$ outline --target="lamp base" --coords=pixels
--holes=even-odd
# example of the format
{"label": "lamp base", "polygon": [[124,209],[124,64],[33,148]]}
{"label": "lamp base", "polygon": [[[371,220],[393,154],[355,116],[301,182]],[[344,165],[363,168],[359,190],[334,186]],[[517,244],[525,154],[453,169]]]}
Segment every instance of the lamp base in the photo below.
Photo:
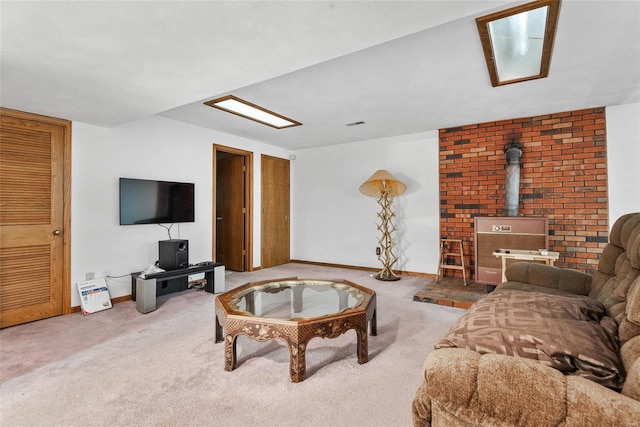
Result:
{"label": "lamp base", "polygon": [[396,281],[401,279],[401,277],[396,275],[391,272],[391,273],[384,271],[382,271],[374,276],[375,279],[383,281]]}

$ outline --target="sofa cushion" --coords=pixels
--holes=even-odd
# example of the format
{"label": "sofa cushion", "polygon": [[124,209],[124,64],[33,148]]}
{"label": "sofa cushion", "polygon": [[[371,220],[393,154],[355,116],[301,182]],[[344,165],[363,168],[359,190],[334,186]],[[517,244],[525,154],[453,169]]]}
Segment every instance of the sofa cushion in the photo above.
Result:
{"label": "sofa cushion", "polygon": [[608,244],[601,255],[599,267],[598,271],[593,276],[591,289],[589,296],[598,300],[604,304],[607,309],[607,315],[615,318],[618,323],[622,322],[624,315],[626,303],[632,283],[640,274],[640,270],[634,268],[629,256],[629,252],[610,244]]}
{"label": "sofa cushion", "polygon": [[622,394],[626,395],[640,401],[640,336],[636,336],[621,347],[621,356],[627,375],[622,391]]}
{"label": "sofa cushion", "polygon": [[631,262],[627,256],[621,256],[616,263],[616,281],[617,281],[614,292],[614,298],[621,300],[626,300],[631,285],[640,272],[631,266]]}
{"label": "sofa cushion", "polygon": [[496,291],[507,290],[519,290],[533,292],[539,292],[548,294],[553,295],[570,296],[575,294],[571,292],[553,288],[549,288],[542,286],[532,284],[527,282],[508,281],[502,283],[497,286]]}
{"label": "sofa cushion", "polygon": [[640,325],[629,321],[627,317],[625,317],[619,326],[618,331],[618,338],[621,345],[628,341],[636,336],[640,335]]}
{"label": "sofa cushion", "polygon": [[640,325],[640,275],[634,281],[628,294],[626,306],[626,316],[628,320],[636,324]]}
{"label": "sofa cushion", "polygon": [[447,335],[436,344],[435,348],[457,347],[470,349],[482,354],[501,354],[537,360],[566,374],[579,375],[614,389],[620,389],[624,381],[624,371],[620,362],[617,336],[617,322],[606,315],[604,306],[594,299],[578,295],[551,295],[545,292],[537,292],[501,289],[476,302],[452,327]]}
{"label": "sofa cushion", "polygon": [[637,213],[629,213],[622,216],[617,219],[612,227],[609,238],[610,243],[630,251],[633,242],[632,235],[640,225],[640,215]]}
{"label": "sofa cushion", "polygon": [[506,272],[507,280],[514,282],[528,283],[550,289],[555,289],[581,295],[587,295],[591,287],[591,276],[579,271],[536,263],[528,262],[518,262],[510,265]]}
{"label": "sofa cushion", "polygon": [[625,250],[621,247],[611,244],[607,244],[604,248],[599,258],[598,271],[602,273],[609,274],[614,274],[616,262],[619,256],[625,254]]}
{"label": "sofa cushion", "polygon": [[632,231],[630,236],[627,250],[632,266],[637,269],[640,269],[640,225],[638,223]]}

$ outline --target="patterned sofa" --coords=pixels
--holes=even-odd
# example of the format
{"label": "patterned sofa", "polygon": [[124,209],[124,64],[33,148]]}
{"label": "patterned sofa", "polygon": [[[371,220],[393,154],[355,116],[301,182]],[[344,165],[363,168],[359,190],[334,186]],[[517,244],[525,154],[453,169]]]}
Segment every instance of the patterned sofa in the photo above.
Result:
{"label": "patterned sofa", "polygon": [[597,272],[592,276],[572,270],[531,263],[515,263],[507,271],[507,281],[499,285],[494,292],[475,303],[452,327],[447,335],[440,340],[425,362],[424,382],[416,392],[412,407],[414,426],[618,426],[640,426],[640,213],[631,213],[618,219],[611,230],[609,241],[600,257]]}

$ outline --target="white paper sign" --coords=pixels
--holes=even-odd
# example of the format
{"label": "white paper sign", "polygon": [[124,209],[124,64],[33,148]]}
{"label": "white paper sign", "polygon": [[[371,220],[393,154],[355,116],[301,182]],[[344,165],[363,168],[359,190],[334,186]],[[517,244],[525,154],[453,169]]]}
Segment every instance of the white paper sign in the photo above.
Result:
{"label": "white paper sign", "polygon": [[111,308],[112,306],[105,278],[101,278],[77,283],[77,286],[80,297],[82,311],[83,315],[87,315],[96,312]]}

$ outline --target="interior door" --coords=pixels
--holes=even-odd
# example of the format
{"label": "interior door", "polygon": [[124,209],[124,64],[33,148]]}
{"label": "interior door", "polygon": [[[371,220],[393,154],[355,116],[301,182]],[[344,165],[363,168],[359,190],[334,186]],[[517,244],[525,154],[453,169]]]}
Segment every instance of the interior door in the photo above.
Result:
{"label": "interior door", "polygon": [[216,261],[225,265],[226,270],[245,271],[245,260],[246,256],[245,241],[245,217],[246,213],[245,200],[245,174],[246,168],[244,156],[232,154],[224,155],[218,154],[216,161],[217,166],[216,175]]}
{"label": "interior door", "polygon": [[261,263],[263,268],[288,263],[290,258],[290,160],[263,155],[261,161],[262,173],[262,230]]}
{"label": "interior door", "polygon": [[70,288],[68,272],[68,239],[64,236],[69,223],[69,197],[68,158],[70,151],[70,122],[4,109],[0,109],[0,327],[6,327],[70,312]]}

